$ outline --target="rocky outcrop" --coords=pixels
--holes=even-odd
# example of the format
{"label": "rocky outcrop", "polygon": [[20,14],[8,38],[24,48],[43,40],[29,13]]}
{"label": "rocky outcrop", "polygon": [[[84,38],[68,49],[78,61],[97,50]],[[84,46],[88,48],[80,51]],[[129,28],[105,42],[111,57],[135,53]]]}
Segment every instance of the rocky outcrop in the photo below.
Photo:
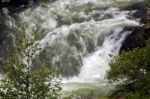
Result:
{"label": "rocky outcrop", "polygon": [[133,14],[133,18],[138,18],[136,19],[140,18],[141,19],[140,23],[144,26],[139,27],[131,28],[133,29],[129,28],[125,28],[124,30],[128,30],[130,31],[131,29],[132,33],[126,38],[127,39],[123,42],[120,52],[124,51],[122,50],[126,51],[131,50],[138,47],[142,47],[145,46],[146,42],[150,37],[150,10],[149,6],[150,7],[148,3],[140,3],[130,6],[127,8],[125,9],[129,10],[134,9],[132,10],[137,10],[137,12]]}
{"label": "rocky outcrop", "polygon": [[9,13],[13,13],[17,11],[17,12],[20,11],[24,10],[25,9],[31,5],[33,5],[34,1],[33,3],[33,0],[2,0],[0,3],[0,12],[1,14],[9,12]]}
{"label": "rocky outcrop", "polygon": [[20,12],[30,7],[36,7],[36,5],[38,5],[43,2],[53,2],[56,0],[1,0],[0,3],[0,13],[2,14],[8,12],[9,14],[17,12]]}

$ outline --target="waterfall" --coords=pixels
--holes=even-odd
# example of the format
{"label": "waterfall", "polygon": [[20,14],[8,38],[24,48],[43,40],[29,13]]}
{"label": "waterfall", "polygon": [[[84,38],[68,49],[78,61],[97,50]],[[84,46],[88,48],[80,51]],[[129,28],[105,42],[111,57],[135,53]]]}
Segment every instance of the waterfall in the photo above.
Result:
{"label": "waterfall", "polygon": [[48,51],[45,57],[51,66],[55,66],[57,65],[61,67],[63,88],[64,91],[69,91],[81,89],[86,88],[101,88],[101,86],[107,84],[107,79],[105,79],[105,75],[107,70],[109,70],[109,63],[113,56],[118,55],[121,46],[124,39],[133,31],[122,31],[126,27],[134,27],[139,26],[139,19],[133,19],[132,14],[136,12],[135,10],[129,11],[120,9],[123,8],[134,3],[140,2],[144,0],[58,0],[48,4],[42,4],[34,9],[30,8],[20,13],[13,16],[11,20],[8,24],[10,28],[18,28],[19,30],[21,24],[25,25],[28,33],[34,33],[32,32],[39,34],[38,39],[42,47],[47,49]]}

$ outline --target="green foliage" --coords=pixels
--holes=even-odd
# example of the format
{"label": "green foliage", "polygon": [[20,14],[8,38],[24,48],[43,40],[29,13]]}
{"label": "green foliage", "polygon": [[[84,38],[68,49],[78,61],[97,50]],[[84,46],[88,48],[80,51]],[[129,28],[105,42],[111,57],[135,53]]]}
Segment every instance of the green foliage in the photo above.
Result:
{"label": "green foliage", "polygon": [[42,53],[43,52],[39,45],[40,44],[36,41],[35,40],[35,36],[26,33],[24,28],[21,29],[23,29],[23,33],[16,38],[15,45],[15,52],[14,50],[12,54],[10,49],[7,49],[7,53],[11,53],[9,58],[5,59],[3,62],[3,67],[4,73],[0,81],[0,99],[57,99],[58,94],[59,96],[59,91],[61,90],[60,83],[60,79],[56,73],[52,72],[48,65],[45,62],[44,64],[44,60],[40,67],[33,66],[34,62],[35,62],[35,58],[38,53]]}
{"label": "green foliage", "polygon": [[[118,98],[121,99],[149,99],[149,97],[147,96],[140,95],[139,93],[131,92],[118,92],[120,93],[116,93],[118,94],[110,99],[118,99]],[[120,97],[121,98],[119,98],[119,97]]]}
{"label": "green foliage", "polygon": [[[124,98],[127,99],[149,99],[150,97],[147,96],[150,96],[150,61],[150,43],[148,40],[147,45],[147,46],[143,48],[137,48],[131,51],[124,53],[123,53],[119,56],[115,57],[110,63],[111,68],[107,73],[107,77],[110,81],[115,82],[121,82],[123,83],[119,83],[119,87],[123,92],[127,92],[128,94],[127,96],[131,98]],[[139,95],[143,97],[141,98],[132,98],[135,97],[140,97],[136,95]],[[132,92],[133,92],[133,94],[129,93]],[[146,98],[143,98],[144,97]]]}
{"label": "green foliage", "polygon": [[121,55],[116,57],[112,60],[110,64],[111,68],[111,69],[107,74],[107,78],[114,81],[123,80],[124,78],[124,81],[135,81],[139,79],[141,79],[148,75],[149,75],[150,68],[149,64],[150,66],[150,43],[148,42],[147,46],[144,48],[137,48],[132,51],[126,52],[127,53],[122,53]]}

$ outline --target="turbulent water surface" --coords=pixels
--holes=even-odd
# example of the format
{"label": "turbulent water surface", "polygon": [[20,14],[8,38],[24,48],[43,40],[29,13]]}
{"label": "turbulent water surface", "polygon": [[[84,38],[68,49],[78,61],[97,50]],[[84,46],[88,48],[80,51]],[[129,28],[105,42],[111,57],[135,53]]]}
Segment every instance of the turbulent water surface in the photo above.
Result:
{"label": "turbulent water surface", "polygon": [[29,33],[37,32],[38,36],[38,39],[43,48],[49,49],[45,57],[51,66],[55,66],[57,65],[61,67],[63,90],[64,92],[68,92],[85,89],[88,90],[98,90],[104,94],[108,94],[113,87],[107,85],[107,81],[105,78],[106,71],[109,70],[109,62],[113,56],[118,54],[122,43],[125,38],[132,32],[130,31],[122,31],[126,27],[132,27],[139,26],[139,19],[132,19],[132,14],[137,11],[126,11],[119,9],[135,3],[143,1],[144,0],[59,0],[46,4],[42,4],[34,9],[28,9],[25,11],[18,14],[12,16],[8,22],[9,28],[14,29],[18,28],[19,29],[22,24],[26,26],[27,30],[25,30]]}

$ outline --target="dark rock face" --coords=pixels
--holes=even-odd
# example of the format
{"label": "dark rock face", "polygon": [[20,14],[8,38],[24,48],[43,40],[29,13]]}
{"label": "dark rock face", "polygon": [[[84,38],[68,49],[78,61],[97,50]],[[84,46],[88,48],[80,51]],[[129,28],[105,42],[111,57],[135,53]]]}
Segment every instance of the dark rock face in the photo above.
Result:
{"label": "dark rock face", "polygon": [[2,2],[1,0],[0,5],[0,12],[3,13],[4,7],[5,9],[6,7],[9,12],[10,13],[17,12],[15,11],[20,11],[28,7],[28,6],[33,4],[33,1],[31,0],[11,0],[7,1],[5,0],[5,2]]}
{"label": "dark rock face", "polygon": [[140,23],[144,25],[140,27],[131,28],[133,29],[129,28],[125,28],[124,30],[128,30],[131,31],[129,30],[133,31],[126,39],[123,43],[120,51],[121,53],[123,50],[126,51],[131,50],[138,47],[144,47],[146,45],[146,41],[149,39],[150,35],[150,12],[149,7],[150,7],[148,3],[140,3],[130,6],[127,8],[125,9],[129,10],[134,9],[132,10],[136,9],[137,11],[137,12],[133,14],[133,18],[138,18],[142,19],[140,21]]}
{"label": "dark rock face", "polygon": [[126,51],[131,50],[135,48],[140,47],[140,48],[145,46],[146,44],[146,42],[150,36],[150,31],[149,33],[150,29],[146,29],[143,27],[137,27],[131,30],[133,30],[133,31],[126,39],[123,43],[120,51],[121,53],[123,50]]}
{"label": "dark rock face", "polygon": [[56,0],[1,0],[0,3],[0,12],[1,14],[4,13],[4,9],[5,11],[6,7],[9,12],[9,14],[17,12],[20,12],[30,7],[34,7],[39,4],[43,2],[53,2]]}

